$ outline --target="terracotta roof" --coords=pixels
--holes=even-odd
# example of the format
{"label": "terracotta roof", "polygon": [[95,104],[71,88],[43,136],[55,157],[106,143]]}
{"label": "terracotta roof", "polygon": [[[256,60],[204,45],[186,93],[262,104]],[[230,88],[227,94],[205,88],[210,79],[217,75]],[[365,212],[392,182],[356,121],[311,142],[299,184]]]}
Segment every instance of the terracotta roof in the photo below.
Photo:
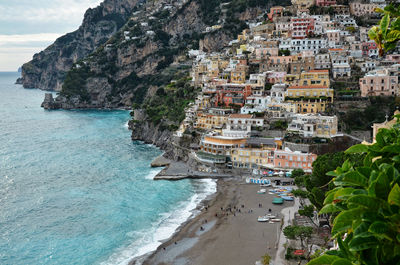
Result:
{"label": "terracotta roof", "polygon": [[305,88],[314,89],[312,88],[319,89],[328,89],[328,87],[327,86],[323,86],[316,85],[312,86],[291,86],[286,89],[307,89]]}
{"label": "terracotta roof", "polygon": [[333,51],[344,51],[344,49],[340,48],[331,48],[328,50]]}
{"label": "terracotta roof", "polygon": [[253,117],[253,115],[249,114],[232,114],[228,117],[231,118],[247,118],[249,119]]}

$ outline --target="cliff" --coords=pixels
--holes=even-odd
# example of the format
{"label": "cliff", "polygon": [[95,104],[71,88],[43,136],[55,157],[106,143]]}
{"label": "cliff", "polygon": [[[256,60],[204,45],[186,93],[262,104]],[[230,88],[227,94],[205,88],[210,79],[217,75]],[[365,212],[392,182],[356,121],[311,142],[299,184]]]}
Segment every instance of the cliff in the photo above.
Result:
{"label": "cliff", "polygon": [[[62,37],[54,44],[41,53],[35,56],[34,60],[24,65],[22,82],[27,86],[34,86],[44,89],[53,88],[61,92],[55,99],[47,98],[42,106],[48,109],[111,108],[140,109],[144,111],[141,118],[132,120],[129,127],[133,130],[132,139],[145,141],[159,146],[165,150],[173,150],[172,146],[167,146],[173,139],[172,132],[176,130],[185,116],[184,108],[195,99],[198,91],[192,86],[188,77],[192,62],[187,56],[187,51],[191,49],[201,49],[205,51],[217,51],[223,48],[247,26],[245,22],[265,15],[270,6],[277,4],[277,0],[266,1],[256,0],[234,0],[230,1],[218,0],[185,0],[175,1],[157,0],[140,3],[134,1],[106,0],[97,10],[114,10],[116,16],[121,10],[120,21],[126,21],[122,26],[116,24],[114,20],[95,24],[95,10],[89,10],[81,27],[75,32]],[[71,42],[76,44],[70,54],[64,53],[61,47]],[[92,32],[102,32],[102,25],[113,24],[107,34],[96,34]],[[173,154],[168,155],[175,160],[184,157],[183,153],[175,150]],[[206,28],[213,25],[222,25],[220,29],[207,33]],[[87,32],[92,41],[88,42],[82,38]],[[105,9],[105,3],[116,3],[112,7]]]}
{"label": "cliff", "polygon": [[98,47],[103,44],[121,28],[126,22],[135,8],[137,8],[139,0],[105,0],[100,6],[86,11],[82,24],[76,31],[67,34],[59,38],[51,45],[43,51],[34,55],[31,61],[23,65],[21,71],[23,76],[17,82],[27,88],[37,88],[45,90],[51,90],[60,91],[67,72],[71,69],[72,65],[79,60],[86,57]]}

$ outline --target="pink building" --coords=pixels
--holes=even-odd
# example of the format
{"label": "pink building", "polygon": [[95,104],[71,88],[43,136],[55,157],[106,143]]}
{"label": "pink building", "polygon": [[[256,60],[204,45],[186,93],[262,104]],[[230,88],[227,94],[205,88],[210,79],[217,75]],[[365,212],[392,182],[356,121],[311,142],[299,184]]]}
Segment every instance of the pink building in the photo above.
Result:
{"label": "pink building", "polygon": [[316,6],[323,6],[321,7],[327,6],[336,5],[336,0],[316,0]]}
{"label": "pink building", "polygon": [[314,33],[314,27],[315,23],[314,22],[314,18],[308,17],[304,18],[292,18],[290,23],[291,27],[292,38],[298,39],[302,39],[307,37],[309,34]]}
{"label": "pink building", "polygon": [[284,83],[285,79],[287,73],[285,72],[277,72],[273,71],[275,72],[267,72],[267,74],[266,79],[268,83],[273,83],[271,84],[280,83]]}
{"label": "pink building", "polygon": [[268,14],[268,19],[272,21],[273,21],[275,17],[281,17],[283,14],[284,8],[281,6],[274,6],[276,7],[271,7],[270,12]]}
{"label": "pink building", "polygon": [[316,159],[318,155],[311,153],[305,153],[298,151],[292,151],[286,148],[286,150],[276,150],[274,154],[274,168],[278,170],[281,169],[283,170],[302,169],[306,172],[312,172],[312,164]]}
{"label": "pink building", "polygon": [[370,42],[366,42],[362,43],[362,52],[363,56],[368,56],[370,57],[374,55],[378,56],[378,51],[376,43],[372,41],[368,41]]}
{"label": "pink building", "polygon": [[399,79],[397,73],[393,73],[388,69],[379,69],[377,70],[368,72],[363,78],[360,78],[359,83],[362,97],[377,96],[395,96],[399,95]]}

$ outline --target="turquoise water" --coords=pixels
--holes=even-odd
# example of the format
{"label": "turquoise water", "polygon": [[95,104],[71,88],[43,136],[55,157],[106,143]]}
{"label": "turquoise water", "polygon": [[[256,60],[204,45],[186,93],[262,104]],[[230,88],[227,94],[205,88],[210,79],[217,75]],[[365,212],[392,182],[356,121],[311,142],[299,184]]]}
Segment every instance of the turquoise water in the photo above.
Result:
{"label": "turquoise water", "polygon": [[155,249],[159,245],[159,241],[169,237],[183,220],[187,219],[198,202],[215,189],[215,183],[207,181],[194,182],[189,180],[174,182],[160,181],[156,182],[151,179],[159,170],[149,168],[149,162],[162,152],[152,146],[130,141],[130,132],[126,125],[130,117],[128,111],[46,111],[40,108],[45,92],[37,90],[27,90],[13,84],[17,77],[17,73],[0,73],[0,264],[126,264],[131,258]]}

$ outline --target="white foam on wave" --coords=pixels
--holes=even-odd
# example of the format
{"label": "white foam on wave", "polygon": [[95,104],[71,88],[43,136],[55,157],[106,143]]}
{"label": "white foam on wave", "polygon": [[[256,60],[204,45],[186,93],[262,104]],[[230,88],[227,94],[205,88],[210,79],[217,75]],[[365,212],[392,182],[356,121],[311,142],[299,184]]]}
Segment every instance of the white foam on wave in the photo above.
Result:
{"label": "white foam on wave", "polygon": [[101,265],[109,265],[113,264],[126,265],[133,259],[154,251],[166,240],[174,234],[181,224],[188,220],[192,216],[196,216],[199,212],[195,211],[198,204],[209,196],[215,193],[217,189],[216,180],[206,179],[208,180],[198,180],[202,185],[202,190],[191,197],[189,202],[185,201],[180,203],[175,210],[168,213],[161,214],[160,219],[156,222],[152,224],[150,229],[145,231],[132,232],[127,235],[136,240],[127,247],[118,250],[112,255],[109,258],[106,262],[101,263]]}
{"label": "white foam on wave", "polygon": [[157,168],[156,169],[152,169],[149,174],[145,176],[145,179],[151,180],[155,179],[153,178],[163,169]]}
{"label": "white foam on wave", "polygon": [[127,121],[124,125],[125,128],[129,128],[129,121]]}

